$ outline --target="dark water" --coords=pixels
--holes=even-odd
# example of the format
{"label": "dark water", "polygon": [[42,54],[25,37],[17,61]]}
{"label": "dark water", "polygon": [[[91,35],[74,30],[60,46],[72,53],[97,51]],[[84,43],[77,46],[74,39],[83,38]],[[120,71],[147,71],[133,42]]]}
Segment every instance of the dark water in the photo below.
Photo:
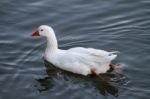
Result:
{"label": "dark water", "polygon": [[[0,99],[116,99],[114,98],[123,99],[149,99],[150,93],[150,45],[150,0],[77,0],[58,0],[60,1],[52,0],[1,0],[0,3],[0,70]],[[43,38],[36,39],[30,36],[32,32],[41,24],[51,25],[56,32],[60,48],[65,49],[78,46],[98,48],[110,51],[115,50],[120,51],[119,57],[113,62],[119,64],[124,68],[123,75],[115,74],[114,81],[110,82],[105,82],[89,77],[85,77],[78,75],[63,72],[54,68],[43,59],[43,53],[45,49],[46,43],[45,39]]]}

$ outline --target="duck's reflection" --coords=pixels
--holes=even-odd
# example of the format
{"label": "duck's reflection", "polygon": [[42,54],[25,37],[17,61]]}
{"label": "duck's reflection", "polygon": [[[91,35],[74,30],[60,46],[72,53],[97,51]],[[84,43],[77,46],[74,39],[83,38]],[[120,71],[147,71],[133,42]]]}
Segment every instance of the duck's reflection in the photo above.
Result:
{"label": "duck's reflection", "polygon": [[39,84],[38,88],[39,92],[41,92],[49,90],[53,88],[54,86],[54,84],[52,82],[52,78],[54,78],[55,77],[57,72],[59,69],[56,68],[50,63],[45,60],[44,61],[44,62],[46,69],[47,76],[39,79],[36,79],[36,80]]}
{"label": "duck's reflection", "polygon": [[103,95],[106,96],[110,94],[116,97],[118,96],[118,88],[114,86],[108,82],[104,81],[93,81],[93,84],[98,91]]}
{"label": "duck's reflection", "polygon": [[39,83],[41,85],[37,86],[40,88],[38,88],[39,92],[47,91],[48,90],[52,88],[53,88],[54,84],[51,82],[49,77],[45,77],[40,79],[36,79]]}
{"label": "duck's reflection", "polygon": [[[93,84],[97,90],[99,90],[100,93],[105,96],[110,94],[116,97],[118,96],[118,88],[115,86],[109,81],[104,81],[100,80],[95,77],[91,77],[91,76],[86,77],[82,76],[82,77],[79,75],[73,74],[69,72],[64,71],[63,74],[64,74],[68,76],[80,76],[80,78],[84,78],[87,82],[88,79],[88,82],[92,82],[92,86]],[[46,69],[47,77],[42,78],[38,79],[37,80],[38,84],[39,82],[39,86],[38,90],[41,92],[49,90],[53,88],[55,84],[54,83],[52,80],[57,76],[58,71],[61,71],[57,68],[56,68],[51,64],[46,61],[44,61]],[[109,76],[113,77],[115,75],[113,74],[104,74],[104,76],[107,76],[111,77]]]}

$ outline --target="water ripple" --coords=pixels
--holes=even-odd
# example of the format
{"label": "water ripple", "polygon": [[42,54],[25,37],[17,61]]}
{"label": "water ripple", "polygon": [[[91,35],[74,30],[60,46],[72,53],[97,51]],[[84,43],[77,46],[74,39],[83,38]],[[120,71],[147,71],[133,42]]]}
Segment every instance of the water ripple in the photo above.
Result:
{"label": "water ripple", "polygon": [[[118,98],[122,99],[131,98],[148,98],[149,94],[149,71],[148,66],[150,57],[149,56],[150,22],[149,13],[150,4],[149,0],[114,0],[110,1],[102,0],[97,0],[92,1],[86,0],[74,0],[70,1],[66,0],[62,0],[58,2],[50,0],[51,1],[28,0],[24,1],[14,0],[4,0],[0,2],[1,9],[0,10],[1,19],[0,28],[1,28],[0,41],[1,47],[0,56],[0,72],[1,76],[0,81],[1,89],[0,93],[0,98],[7,99],[24,99],[29,98],[36,99],[41,98],[45,99],[50,97],[56,99],[63,98],[61,99],[66,99],[66,97],[70,99],[78,98],[81,99],[90,99],[94,98],[98,99],[100,98],[104,99],[106,98],[110,99],[114,98],[118,93]],[[43,53],[45,49],[46,43],[42,38],[34,39],[30,36],[33,31],[41,24],[46,24],[52,26],[56,32],[57,37],[59,42],[59,47],[65,49],[77,46],[90,47],[107,50],[110,51],[115,50],[120,51],[119,57],[114,62],[121,64],[125,69],[124,74],[125,76],[116,76],[117,80],[124,81],[126,82],[122,85],[119,85],[120,83],[114,81],[109,84],[97,81],[84,77],[71,74],[64,74],[60,71],[56,73],[58,75],[52,75],[49,79],[44,78],[55,71],[48,71],[45,67],[43,60]],[[44,92],[39,93],[38,88],[42,89],[45,84],[48,90]],[[129,81],[124,79],[129,78]]]}

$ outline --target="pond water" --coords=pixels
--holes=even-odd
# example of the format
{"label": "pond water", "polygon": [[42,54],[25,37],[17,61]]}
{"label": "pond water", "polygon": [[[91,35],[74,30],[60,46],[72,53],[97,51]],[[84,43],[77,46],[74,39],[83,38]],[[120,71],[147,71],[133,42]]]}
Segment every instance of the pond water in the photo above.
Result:
{"label": "pond water", "polygon": [[[63,0],[59,1],[53,0],[1,0],[0,3],[0,57],[0,99],[117,99],[149,99],[150,93],[150,55],[150,0],[113,0],[109,1],[105,0]],[[85,47],[89,47],[111,51],[119,51],[118,57],[112,63],[118,64],[124,68],[123,74],[109,74],[114,76],[114,81],[105,82],[92,77],[86,77],[79,75],[68,73],[57,69],[43,59],[43,55],[47,41],[43,38],[38,38],[38,39],[31,37],[31,33],[41,24],[51,25],[54,29],[59,43],[59,48],[66,49],[78,46]]]}

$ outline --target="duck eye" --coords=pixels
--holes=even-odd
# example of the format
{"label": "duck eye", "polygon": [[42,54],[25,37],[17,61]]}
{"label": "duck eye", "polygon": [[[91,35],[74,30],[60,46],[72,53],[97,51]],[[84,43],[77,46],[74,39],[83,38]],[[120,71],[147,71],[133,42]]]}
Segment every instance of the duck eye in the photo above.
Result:
{"label": "duck eye", "polygon": [[43,31],[43,29],[39,30],[42,31]]}

